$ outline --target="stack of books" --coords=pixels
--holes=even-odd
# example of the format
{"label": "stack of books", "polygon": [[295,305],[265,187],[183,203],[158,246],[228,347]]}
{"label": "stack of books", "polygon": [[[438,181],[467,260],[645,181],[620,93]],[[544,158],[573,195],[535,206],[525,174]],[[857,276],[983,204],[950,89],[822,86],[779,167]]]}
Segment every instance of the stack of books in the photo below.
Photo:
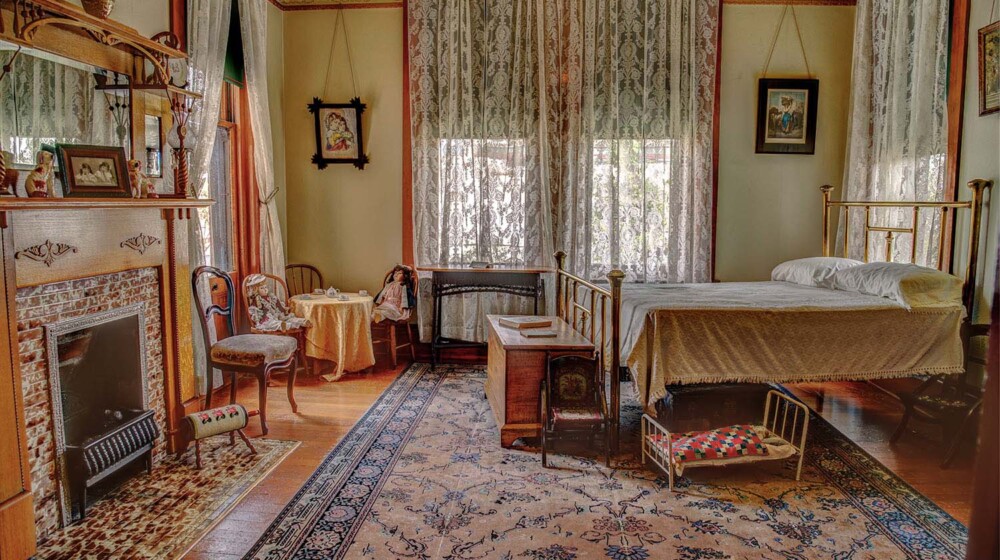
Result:
{"label": "stack of books", "polygon": [[544,317],[530,316],[510,316],[498,318],[499,325],[519,330],[522,336],[529,338],[552,338],[557,336],[556,331],[550,328],[552,324],[551,320]]}

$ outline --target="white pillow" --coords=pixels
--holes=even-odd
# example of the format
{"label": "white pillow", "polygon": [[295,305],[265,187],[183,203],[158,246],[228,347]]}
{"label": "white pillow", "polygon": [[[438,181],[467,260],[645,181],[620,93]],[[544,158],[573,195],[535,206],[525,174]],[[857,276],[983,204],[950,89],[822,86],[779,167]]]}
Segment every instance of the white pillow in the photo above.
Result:
{"label": "white pillow", "polygon": [[836,272],[829,280],[829,287],[839,290],[850,291],[892,299],[908,309],[915,307],[947,307],[961,305],[963,283],[961,279],[935,269],[907,263],[876,262],[853,267]]}
{"label": "white pillow", "polygon": [[837,271],[864,264],[860,261],[850,259],[833,257],[812,257],[787,261],[776,266],[773,270],[771,276],[772,281],[782,281],[797,284],[816,287],[827,287],[828,279]]}

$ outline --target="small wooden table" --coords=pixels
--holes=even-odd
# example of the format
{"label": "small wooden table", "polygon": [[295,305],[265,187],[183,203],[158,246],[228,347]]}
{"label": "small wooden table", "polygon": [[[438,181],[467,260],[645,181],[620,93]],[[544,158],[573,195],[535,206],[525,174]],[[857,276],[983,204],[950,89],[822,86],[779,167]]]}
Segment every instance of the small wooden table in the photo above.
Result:
{"label": "small wooden table", "polygon": [[486,383],[486,394],[500,430],[502,447],[510,447],[519,437],[535,437],[539,434],[540,385],[545,376],[547,356],[577,355],[591,357],[594,351],[593,343],[572,329],[565,321],[553,316],[545,317],[553,321],[551,329],[556,331],[557,336],[548,338],[527,338],[516,329],[506,327],[499,324],[500,315],[488,315],[489,332],[488,345],[488,375]]}

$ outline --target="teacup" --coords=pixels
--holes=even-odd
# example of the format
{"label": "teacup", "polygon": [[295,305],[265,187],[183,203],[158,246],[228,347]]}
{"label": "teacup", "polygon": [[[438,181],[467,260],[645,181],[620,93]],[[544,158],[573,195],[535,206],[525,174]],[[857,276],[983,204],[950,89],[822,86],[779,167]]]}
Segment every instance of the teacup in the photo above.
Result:
{"label": "teacup", "polygon": [[325,292],[324,291],[322,288],[318,288],[313,290],[313,293],[317,295],[321,295]]}
{"label": "teacup", "polygon": [[367,290],[363,290],[363,289],[359,291],[359,295],[363,297],[368,296],[369,294]]}
{"label": "teacup", "polygon": [[339,300],[342,301],[347,301],[349,300],[349,296],[346,295],[346,294],[342,294],[339,296]]}

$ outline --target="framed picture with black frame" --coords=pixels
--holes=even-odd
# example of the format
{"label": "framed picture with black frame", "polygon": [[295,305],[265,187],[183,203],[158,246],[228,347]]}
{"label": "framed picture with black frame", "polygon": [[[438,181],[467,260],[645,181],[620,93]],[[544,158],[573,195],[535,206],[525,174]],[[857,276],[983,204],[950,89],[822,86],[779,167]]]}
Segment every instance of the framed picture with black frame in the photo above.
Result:
{"label": "framed picture with black frame", "polygon": [[794,79],[763,78],[759,80],[756,140],[756,154],[815,154],[815,147],[819,81],[815,79]]}
{"label": "framed picture with black frame", "polygon": [[348,103],[324,103],[320,98],[315,98],[308,108],[315,118],[315,130],[317,150],[311,161],[321,169],[325,169],[328,164],[352,164],[360,170],[370,161],[364,150],[362,123],[362,115],[366,107],[356,96]]}

